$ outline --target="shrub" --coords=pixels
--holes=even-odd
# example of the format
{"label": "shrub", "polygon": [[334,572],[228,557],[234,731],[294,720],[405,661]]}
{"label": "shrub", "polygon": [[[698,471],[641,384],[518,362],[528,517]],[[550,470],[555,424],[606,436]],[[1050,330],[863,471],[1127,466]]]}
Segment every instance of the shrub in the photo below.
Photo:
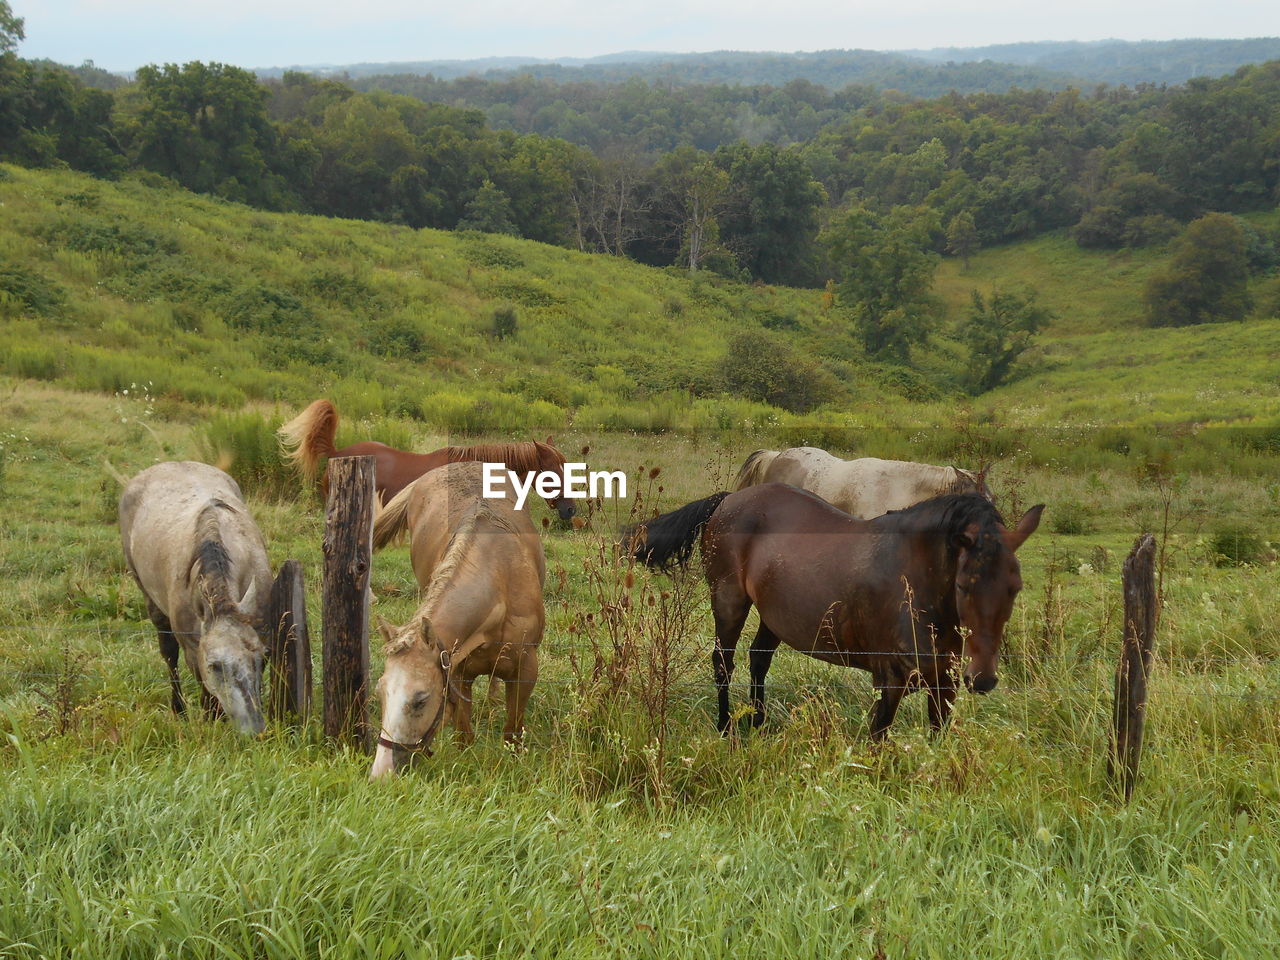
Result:
{"label": "shrub", "polygon": [[1095,528],[1093,518],[1088,508],[1078,501],[1068,500],[1055,505],[1050,516],[1050,527],[1055,534],[1068,535],[1079,535],[1092,532]]}
{"label": "shrub", "polygon": [[18,345],[9,348],[4,355],[3,366],[5,371],[17,377],[22,378],[51,381],[57,379],[60,373],[60,367],[58,355],[53,349],[41,346],[29,346]]}
{"label": "shrub", "polygon": [[1213,533],[1210,545],[1211,553],[1217,565],[1222,566],[1255,564],[1262,560],[1264,555],[1264,545],[1262,540],[1253,529],[1242,523],[1229,523],[1221,526]]}
{"label": "shrub", "polygon": [[784,341],[762,330],[748,331],[738,334],[729,344],[722,368],[726,388],[735,395],[780,407],[793,412],[804,412],[823,404],[836,393],[836,383],[830,373],[817,362],[792,350]]}
{"label": "shrub", "polygon": [[369,350],[378,355],[396,358],[419,359],[428,353],[429,339],[424,326],[410,317],[397,315],[377,321],[373,326],[369,341]]}
{"label": "shrub", "polygon": [[518,327],[518,314],[516,308],[511,305],[503,305],[494,309],[492,316],[492,323],[491,327],[493,335],[499,340],[503,340],[515,335]]}
{"label": "shrub", "polygon": [[246,495],[276,499],[293,498],[300,490],[298,475],[281,457],[276,432],[279,422],[270,420],[255,412],[215,415],[196,439],[200,457],[231,474]]}
{"label": "shrub", "polygon": [[20,310],[39,316],[52,316],[58,312],[65,301],[65,295],[59,285],[40,274],[17,266],[0,267],[0,301],[6,300],[17,305]]}

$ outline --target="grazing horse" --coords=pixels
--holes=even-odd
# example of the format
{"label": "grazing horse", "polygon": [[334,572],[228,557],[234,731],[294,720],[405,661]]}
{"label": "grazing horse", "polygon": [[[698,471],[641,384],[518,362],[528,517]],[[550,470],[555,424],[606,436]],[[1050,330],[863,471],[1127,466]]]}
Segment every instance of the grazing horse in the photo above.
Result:
{"label": "grazing horse", "polygon": [[480,463],[454,463],[429,472],[392,499],[374,524],[373,539],[375,551],[409,530],[414,574],[425,595],[413,618],[402,628],[379,622],[385,642],[386,666],[376,688],[382,705],[382,724],[370,779],[395,771],[414,752],[427,752],[438,729],[451,719],[464,743],[472,741],[471,690],[475,678],[486,674],[504,681],[506,696],[505,738],[511,742],[522,736],[524,711],[538,674],[538,648],[546,621],[542,595],[545,578],[545,561],[541,541],[526,511],[517,509],[505,498],[484,498]]}
{"label": "grazing horse", "polygon": [[[319,399],[278,430],[286,458],[299,468],[308,482],[314,482],[320,459],[368,455],[375,457],[375,491],[384,504],[424,474],[448,463],[471,461],[503,463],[511,470],[525,473],[550,471],[563,475],[566,459],[547,437],[547,442],[528,441],[502,444],[485,444],[466,447],[449,446],[424,454],[399,450],[375,441],[363,441],[338,449],[334,445],[339,415],[330,400]],[[547,498],[548,506],[555,510],[562,520],[569,521],[577,512],[572,497]],[[328,482],[327,469],[321,480],[321,493],[327,498]]]}
{"label": "grazing horse", "polygon": [[1036,530],[1044,505],[1033,506],[1013,529],[1006,528],[991,502],[975,494],[945,495],[866,521],[849,516],[813,494],[785,484],[767,484],[732,493],[721,493],[647,522],[636,558],[660,568],[687,558],[699,533],[716,632],[713,668],[718,694],[718,729],[727,732],[730,722],[728,689],[740,634],[752,604],[758,608],[760,627],[750,650],[750,693],[755,727],[764,721],[764,680],[779,642],[826,662],[868,670],[880,695],[870,717],[870,735],[877,740],[886,734],[905,691],[928,689],[930,723],[941,730],[950,715],[959,672],[968,688],[984,694],[996,686],[999,646],[1022,580],[1015,551]]}
{"label": "grazing horse", "polygon": [[258,631],[265,622],[272,580],[263,537],[247,510],[237,483],[221,470],[200,462],[166,462],[147,468],[126,484],[119,501],[119,521],[126,563],[143,592],[150,617],[159,632],[160,650],[170,673],[172,710],[179,714],[186,711],[177,668],[180,647],[189,668],[202,682],[202,704],[209,713],[225,711],[242,733],[258,734],[266,727],[261,710],[261,684],[265,650]]}
{"label": "grazing horse", "polygon": [[976,472],[953,467],[869,458],[842,460],[816,447],[798,447],[782,451],[756,450],[747,457],[736,477],[735,490],[770,482],[785,483],[813,493],[852,516],[867,519],[908,507],[923,500],[943,494],[976,493],[991,499],[985,480],[986,469]]}

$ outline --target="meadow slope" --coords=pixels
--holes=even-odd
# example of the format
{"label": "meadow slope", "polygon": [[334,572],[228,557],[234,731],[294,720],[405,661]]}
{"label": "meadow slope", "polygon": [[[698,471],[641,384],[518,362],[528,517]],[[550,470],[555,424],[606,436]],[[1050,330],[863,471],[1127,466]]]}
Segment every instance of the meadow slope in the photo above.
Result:
{"label": "meadow slope", "polygon": [[[958,305],[974,282],[1034,280],[1061,315],[1023,379],[978,401],[909,402],[853,350],[819,293],[729,285],[512,240],[259,213],[156,186],[10,169],[0,184],[0,274],[37,304],[4,300],[0,337],[0,957],[729,957],[1261,957],[1280,945],[1280,636],[1272,602],[1279,587],[1275,351],[1280,322],[1163,332],[1100,323],[1157,257],[1132,269],[1108,256],[1060,273],[1056,243],[984,252],[966,272],[945,264],[938,293]],[[155,638],[119,550],[112,469],[128,475],[160,459],[218,459],[243,476],[273,562],[301,558],[316,622],[322,521],[315,498],[275,465],[271,424],[322,392],[348,413],[348,432],[427,449],[464,427],[486,439],[552,429],[563,448],[631,475],[634,498],[591,515],[582,530],[546,525],[548,632],[524,750],[503,748],[495,712],[482,703],[473,748],[448,743],[396,783],[367,784],[368,759],[323,744],[314,721],[246,743],[218,722],[173,718]],[[1025,584],[1007,633],[1000,686],[989,697],[961,696],[951,731],[927,736],[921,697],[908,698],[887,745],[873,749],[864,732],[873,695],[866,677],[782,651],[769,678],[770,718],[762,732],[722,739],[713,731],[706,590],[696,576],[663,579],[617,564],[610,544],[624,519],[722,490],[750,449],[791,439],[817,439],[843,451],[968,461],[1001,455],[991,481],[1007,514],[1046,501],[1045,524],[1021,551]],[[1131,804],[1116,800],[1104,778],[1111,679],[1119,632],[1118,564],[1141,529],[1166,534],[1163,613],[1143,779]],[[668,377],[707,377],[735,329],[765,323],[785,344],[824,360],[848,394],[839,405],[803,418]],[[395,547],[375,558],[376,613],[400,623],[417,604],[406,550]],[[516,303],[520,326],[505,340],[489,334],[494,307]],[[738,670],[732,701],[745,704],[745,669]],[[925,366],[955,362],[942,345]]]}

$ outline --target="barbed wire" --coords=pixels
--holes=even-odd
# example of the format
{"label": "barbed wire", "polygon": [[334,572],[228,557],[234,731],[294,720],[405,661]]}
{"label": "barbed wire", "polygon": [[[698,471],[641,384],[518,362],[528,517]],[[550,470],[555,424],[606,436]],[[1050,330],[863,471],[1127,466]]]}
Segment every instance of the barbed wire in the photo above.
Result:
{"label": "barbed wire", "polygon": [[[948,658],[954,655],[945,652],[931,653],[927,651],[889,650],[844,651],[827,647],[799,648],[784,643],[774,648],[757,648],[741,642],[732,649],[735,655],[749,655],[755,652],[790,651],[814,657],[821,655],[848,657],[888,657],[923,660]],[[69,624],[0,624],[0,631],[25,631],[55,633],[83,633],[120,639],[154,640],[157,636],[156,629],[143,627]],[[1243,654],[1238,656],[1177,654],[1157,649],[1152,653],[1156,661],[1170,663],[1176,662],[1202,667],[1241,664],[1260,666],[1280,663],[1280,654]],[[1082,653],[1002,649],[999,654],[1000,660],[1059,661],[1072,663],[1117,662],[1118,652]],[[531,646],[550,652],[573,650],[607,653],[612,649],[612,641],[607,637],[600,640],[569,640],[558,637],[539,641],[504,641],[504,647]],[[193,631],[167,631],[175,637],[198,637],[201,633]],[[708,633],[706,651],[714,650],[714,638]]]}

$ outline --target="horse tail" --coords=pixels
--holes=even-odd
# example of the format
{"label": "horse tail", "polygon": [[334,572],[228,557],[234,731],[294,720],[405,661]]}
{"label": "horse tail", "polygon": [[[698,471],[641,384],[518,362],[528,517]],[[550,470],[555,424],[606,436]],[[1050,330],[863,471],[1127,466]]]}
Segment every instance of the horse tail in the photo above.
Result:
{"label": "horse tail", "polygon": [[735,478],[734,490],[740,490],[764,482],[767,471],[780,452],[766,449],[759,449],[749,454]]}
{"label": "horse tail", "polygon": [[104,458],[103,463],[106,472],[122,487],[127,486],[129,479],[122,475],[113,465],[109,459]]}
{"label": "horse tail", "polygon": [[667,570],[673,565],[685,566],[690,558],[695,543],[702,529],[730,492],[722,491],[704,499],[692,502],[678,509],[633,526],[624,532],[624,543],[634,559],[654,569]]}
{"label": "horse tail", "polygon": [[399,540],[408,529],[408,504],[415,487],[415,483],[410,483],[387,503],[379,509],[375,509],[375,517],[372,534],[372,548],[375,552]]}
{"label": "horse tail", "polygon": [[334,444],[338,423],[338,413],[332,403],[326,399],[318,399],[311,404],[294,419],[283,425],[277,431],[283,456],[289,462],[299,468],[308,483],[314,483],[320,458],[331,456],[337,451]]}

